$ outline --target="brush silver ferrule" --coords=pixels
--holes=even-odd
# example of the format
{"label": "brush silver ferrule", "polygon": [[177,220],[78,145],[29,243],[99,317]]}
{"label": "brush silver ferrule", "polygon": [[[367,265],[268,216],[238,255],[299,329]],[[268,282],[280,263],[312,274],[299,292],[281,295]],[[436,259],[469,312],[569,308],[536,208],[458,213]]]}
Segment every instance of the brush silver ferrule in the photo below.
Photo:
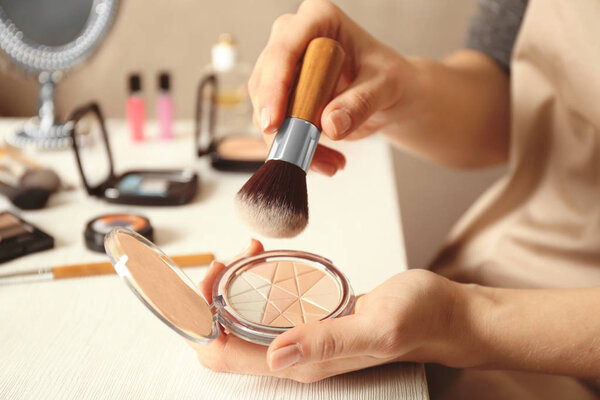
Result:
{"label": "brush silver ferrule", "polygon": [[317,146],[321,131],[311,123],[298,118],[290,117],[284,120],[272,144],[267,160],[282,160],[294,164],[307,172]]}

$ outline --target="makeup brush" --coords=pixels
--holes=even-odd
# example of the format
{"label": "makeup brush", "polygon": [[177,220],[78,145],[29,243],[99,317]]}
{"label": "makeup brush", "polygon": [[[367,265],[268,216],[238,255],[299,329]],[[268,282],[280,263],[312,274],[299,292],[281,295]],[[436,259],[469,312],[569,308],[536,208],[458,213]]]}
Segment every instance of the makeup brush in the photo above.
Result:
{"label": "makeup brush", "polygon": [[320,136],[320,122],[322,111],[332,97],[341,72],[345,54],[340,44],[332,39],[321,37],[312,40],[306,49],[295,90],[290,99],[287,117],[283,122],[274,140],[266,161],[237,193],[235,200],[235,206],[239,216],[257,232],[267,237],[293,237],[300,233],[308,223],[308,205],[306,181],[306,173],[311,162]]}
{"label": "makeup brush", "polygon": [[[37,280],[46,280],[72,278],[79,277],[110,274],[115,273],[115,269],[110,262],[98,262],[92,263],[68,265],[52,267],[6,274],[0,274],[0,285],[6,281],[11,282],[16,278],[21,282],[20,278],[26,278],[31,277]],[[215,259],[213,253],[199,253],[172,257],[172,260],[181,268],[207,265]]]}

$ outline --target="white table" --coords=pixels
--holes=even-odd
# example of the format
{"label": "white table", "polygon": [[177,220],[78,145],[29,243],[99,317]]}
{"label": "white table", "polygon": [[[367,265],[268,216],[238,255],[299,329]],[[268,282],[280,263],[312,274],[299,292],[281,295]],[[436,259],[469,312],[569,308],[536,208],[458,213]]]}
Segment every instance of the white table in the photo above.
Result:
{"label": "white table", "polygon": [[[116,275],[0,286],[0,399],[264,399],[287,398],[335,399],[423,399],[428,397],[423,367],[415,364],[392,364],[331,378],[314,384],[303,384],[281,379],[216,373],[199,366],[194,353],[182,339],[147,311]],[[232,205],[233,195],[250,175],[214,172],[206,160],[197,160],[192,151],[191,123],[178,123],[177,138],[168,142],[160,142],[152,125],[146,131],[151,138],[143,144],[130,144],[124,121],[110,121],[109,128],[117,173],[135,167],[194,167],[201,175],[201,190],[193,203],[180,207],[157,208],[114,205],[89,197],[81,188],[72,151],[33,153],[40,163],[54,167],[66,181],[78,185],[78,190],[56,194],[45,209],[19,213],[28,220],[55,237],[55,249],[20,258],[0,265],[1,273],[55,265],[108,260],[104,255],[89,251],[84,247],[83,230],[88,220],[103,213],[129,211],[147,215],[156,229],[155,242],[170,255],[212,251],[221,260],[228,260],[244,247],[252,234],[235,216]],[[346,273],[357,293],[368,291],[387,278],[405,269],[405,257],[390,149],[380,138],[374,138],[360,142],[335,144],[348,156],[347,168],[332,180],[313,173],[308,175],[310,222],[305,232],[292,240],[264,239],[266,249],[296,249],[314,252],[329,258]],[[6,119],[0,121],[0,136],[11,134],[22,121]],[[187,270],[195,281],[201,280],[204,267]],[[4,197],[0,202],[0,210],[11,207]]]}

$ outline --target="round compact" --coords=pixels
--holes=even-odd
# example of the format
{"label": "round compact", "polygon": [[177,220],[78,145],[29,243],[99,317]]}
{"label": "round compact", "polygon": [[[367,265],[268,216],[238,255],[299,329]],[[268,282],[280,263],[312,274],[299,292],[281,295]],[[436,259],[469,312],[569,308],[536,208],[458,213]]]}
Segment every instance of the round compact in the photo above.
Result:
{"label": "round compact", "polygon": [[85,242],[87,248],[94,251],[100,252],[104,252],[104,241],[105,237],[113,228],[120,227],[127,228],[136,232],[148,239],[153,241],[153,229],[148,219],[142,216],[133,214],[126,214],[109,214],[100,216],[87,223],[84,235]]}
{"label": "round compact", "polygon": [[352,289],[347,279],[329,260],[314,254],[295,251],[268,251],[254,256],[243,258],[231,264],[216,278],[213,289],[212,305],[205,299],[193,283],[170,258],[149,241],[136,233],[122,228],[116,228],[106,237],[105,248],[115,269],[142,302],[159,318],[182,336],[197,343],[205,344],[216,338],[220,333],[219,325],[246,341],[266,346],[281,333],[303,323],[344,316],[352,312],[355,299]]}

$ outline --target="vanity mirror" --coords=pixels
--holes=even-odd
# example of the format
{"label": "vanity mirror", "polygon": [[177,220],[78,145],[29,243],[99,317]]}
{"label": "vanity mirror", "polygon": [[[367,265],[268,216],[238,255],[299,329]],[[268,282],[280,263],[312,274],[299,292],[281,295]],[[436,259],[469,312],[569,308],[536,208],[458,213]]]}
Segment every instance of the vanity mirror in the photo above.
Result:
{"label": "vanity mirror", "polygon": [[8,139],[11,144],[18,147],[32,147],[46,149],[60,149],[70,145],[69,133],[62,123],[57,122],[55,113],[53,95],[55,86],[65,71],[86,59],[97,48],[108,31],[115,16],[119,0],[0,0],[0,47],[8,59],[27,75],[37,76],[40,84],[38,116],[29,121],[14,135]]}

